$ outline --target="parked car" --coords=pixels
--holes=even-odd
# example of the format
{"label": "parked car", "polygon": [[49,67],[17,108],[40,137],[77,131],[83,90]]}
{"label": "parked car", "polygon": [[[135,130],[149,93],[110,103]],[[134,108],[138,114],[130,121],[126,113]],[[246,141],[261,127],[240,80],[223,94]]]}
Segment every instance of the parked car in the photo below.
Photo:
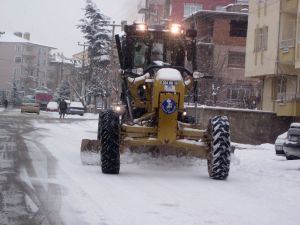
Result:
{"label": "parked car", "polygon": [[283,148],[284,141],[286,140],[287,136],[287,132],[283,132],[285,133],[279,135],[276,140],[275,143],[275,151],[276,155],[282,156],[286,156],[285,155]]}
{"label": "parked car", "polygon": [[283,145],[284,152],[286,156],[286,159],[290,160],[295,159],[300,159],[300,123],[292,123],[287,133],[287,137]]}
{"label": "parked car", "polygon": [[68,114],[77,115],[83,116],[84,114],[84,107],[82,103],[80,102],[71,102],[68,108],[67,112]]}
{"label": "parked car", "polygon": [[46,110],[52,112],[58,112],[58,104],[59,103],[55,102],[52,101],[48,103],[47,106]]}
{"label": "parked car", "polygon": [[35,113],[39,114],[40,112],[40,105],[33,100],[27,99],[23,101],[21,105],[21,113],[26,113],[24,112],[31,113]]}

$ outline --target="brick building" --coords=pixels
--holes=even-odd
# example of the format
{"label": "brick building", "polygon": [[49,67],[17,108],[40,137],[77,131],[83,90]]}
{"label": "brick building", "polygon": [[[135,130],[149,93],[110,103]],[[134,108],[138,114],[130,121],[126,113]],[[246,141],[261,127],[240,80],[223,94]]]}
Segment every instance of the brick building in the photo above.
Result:
{"label": "brick building", "polygon": [[248,14],[245,9],[246,5],[240,5],[234,9],[238,11],[233,11],[233,5],[226,7],[226,11],[202,10],[185,19],[186,27],[194,26],[198,30],[197,43],[197,58],[198,70],[201,72],[211,74],[214,78],[211,80],[202,81],[200,85],[200,97],[201,103],[232,107],[242,107],[251,108],[255,107],[259,100],[259,81],[245,78],[245,54],[247,30],[248,18]]}

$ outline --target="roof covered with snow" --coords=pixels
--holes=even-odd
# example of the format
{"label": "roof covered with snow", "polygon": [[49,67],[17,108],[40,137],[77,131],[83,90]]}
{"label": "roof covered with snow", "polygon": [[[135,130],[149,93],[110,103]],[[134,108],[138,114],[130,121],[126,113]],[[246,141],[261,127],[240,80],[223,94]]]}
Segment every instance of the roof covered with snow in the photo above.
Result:
{"label": "roof covered with snow", "polygon": [[193,19],[195,17],[200,16],[211,15],[215,15],[232,16],[239,16],[248,17],[248,11],[247,13],[241,12],[224,11],[207,10],[200,10],[196,12],[190,16],[184,19],[184,21],[188,21]]}
{"label": "roof covered with snow", "polygon": [[22,38],[10,33],[5,32],[0,34],[0,43],[20,43],[36,45],[43,46],[54,49],[56,48],[49,46],[51,45],[44,44],[37,42],[29,40]]}
{"label": "roof covered with snow", "polygon": [[81,66],[81,61],[78,59],[73,58],[69,58],[63,55],[65,54],[58,52],[53,52],[50,57],[50,62],[52,63],[56,63],[71,64],[77,66]]}

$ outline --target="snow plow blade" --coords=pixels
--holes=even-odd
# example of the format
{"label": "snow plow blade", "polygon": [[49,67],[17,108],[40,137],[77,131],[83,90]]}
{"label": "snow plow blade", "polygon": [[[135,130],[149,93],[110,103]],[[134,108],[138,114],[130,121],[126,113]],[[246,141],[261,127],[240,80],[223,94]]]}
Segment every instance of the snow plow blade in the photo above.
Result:
{"label": "snow plow blade", "polygon": [[98,140],[82,139],[81,146],[81,151],[80,155],[81,157],[81,161],[83,165],[100,165],[100,159],[101,145],[101,141]]}

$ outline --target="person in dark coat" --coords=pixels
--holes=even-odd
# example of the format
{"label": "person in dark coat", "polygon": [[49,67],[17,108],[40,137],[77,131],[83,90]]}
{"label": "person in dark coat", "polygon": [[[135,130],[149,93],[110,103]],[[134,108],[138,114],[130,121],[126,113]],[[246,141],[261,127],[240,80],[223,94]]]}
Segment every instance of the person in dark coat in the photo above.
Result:
{"label": "person in dark coat", "polygon": [[7,108],[8,106],[8,100],[6,98],[4,101],[4,107]]}
{"label": "person in dark coat", "polygon": [[64,118],[68,107],[67,104],[67,102],[63,99],[62,99],[59,104],[59,110],[60,118],[64,117],[62,118]]}

